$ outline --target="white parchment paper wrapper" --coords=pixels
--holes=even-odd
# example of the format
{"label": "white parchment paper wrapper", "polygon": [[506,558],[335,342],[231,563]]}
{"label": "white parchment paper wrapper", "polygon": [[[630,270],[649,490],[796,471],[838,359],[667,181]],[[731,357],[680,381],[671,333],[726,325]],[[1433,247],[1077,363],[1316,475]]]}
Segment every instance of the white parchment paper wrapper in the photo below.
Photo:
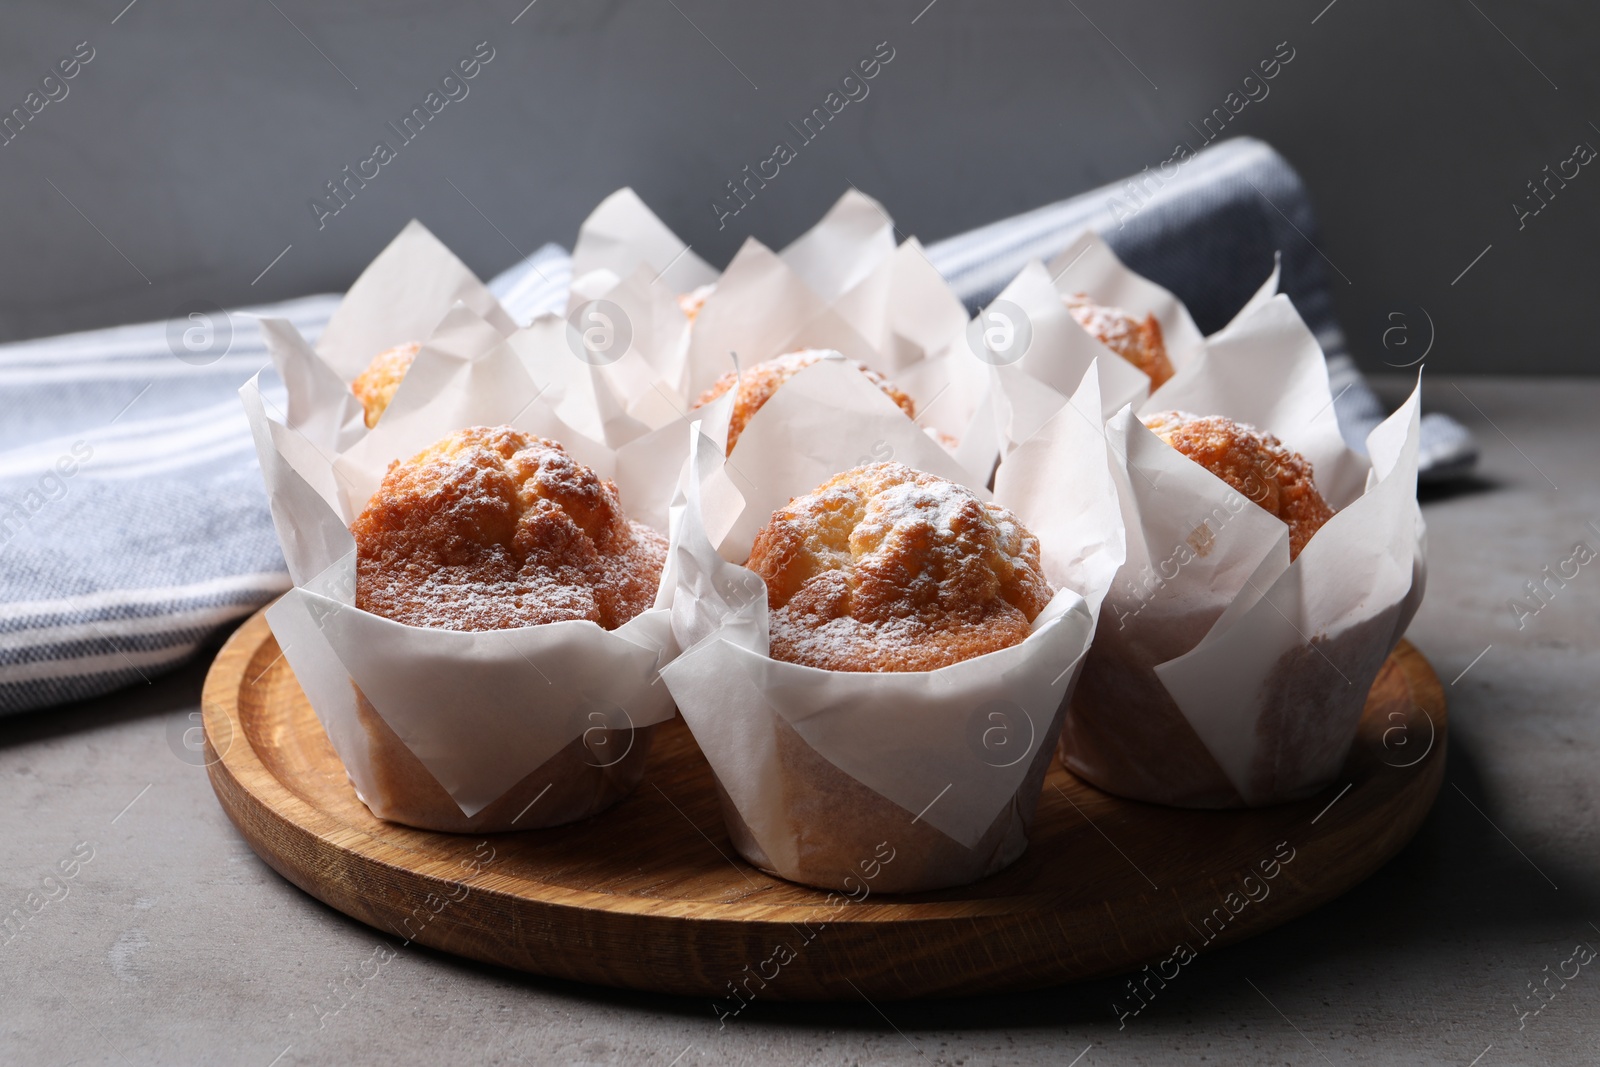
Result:
{"label": "white parchment paper wrapper", "polygon": [[[739,364],[742,368],[802,348],[835,349],[887,375],[919,401],[923,424],[959,436],[976,407],[970,389],[950,389],[949,361],[938,359],[968,321],[962,304],[930,264],[914,238],[896,245],[893,222],[878,202],[852,189],[813,227],[780,252],[748,239],[724,272],[717,276],[627,189],[608,197],[583,226],[574,259],[575,280],[568,314],[581,314],[591,301],[607,301],[619,307],[631,327],[632,351],[608,367],[608,375],[631,416],[656,429],[680,418],[716,380]],[[676,297],[710,281],[716,286],[691,325],[677,305]],[[981,390],[984,368],[957,366]]]}
{"label": "white parchment paper wrapper", "polygon": [[[1138,318],[1152,314],[1161,325],[1165,347],[1176,373],[1197,361],[1206,340],[1177,296],[1126,267],[1097,233],[1086,231],[1046,265],[1038,261],[1030,262],[977,318],[984,323],[996,314],[1013,315],[1019,310],[1031,332],[1031,341],[1018,358],[998,360],[985,394],[995,410],[989,418],[998,439],[997,455],[1026,440],[1077,388],[1085,373],[1096,360],[1104,416],[1108,418],[1128,403],[1138,408],[1150,394],[1150,379],[1079,325],[1062,301],[1079,293],[1100,304],[1118,307]],[[1237,322],[1276,296],[1279,274],[1277,263],[1272,263],[1266,280],[1232,321]]]}
{"label": "white parchment paper wrapper", "polygon": [[[885,841],[896,853],[872,882],[880,891],[915,891],[965,883],[1000,869],[1021,855],[1060,719],[1061,706],[1090,640],[1101,596],[1122,558],[1120,516],[1106,465],[1075,462],[1100,437],[1098,422],[1066,410],[1033,441],[1031,470],[1001,484],[998,496],[1041,541],[1046,572],[1058,591],[1022,644],[931,672],[881,673],[829,672],[769,658],[766,585],[741,563],[773,510],[845,468],[890,459],[962,482],[986,499],[990,495],[859,372],[841,361],[823,361],[796,375],[751,419],[729,464],[709,438],[698,434],[674,514],[669,573],[674,586],[673,629],[685,652],[661,673],[716,775],[730,834],[741,854],[761,868],[809,885],[850,888]],[[1075,398],[1098,414],[1098,396]]]}
{"label": "white parchment paper wrapper", "polygon": [[[960,436],[986,383],[986,368],[973,359],[934,359],[966,325],[964,308],[912,240],[895,246],[893,224],[879,203],[855,191],[845,194],[816,225],[779,253],[749,239],[723,274],[716,276],[628,189],[609,196],[584,224],[575,254],[575,279],[567,313],[569,324],[629,340],[614,351],[596,355],[597,379],[606,383],[617,407],[643,432],[630,440],[611,439],[624,466],[649,458],[659,487],[673,487],[688,454],[687,419],[698,419],[720,448],[726,443],[727,406],[692,407],[703,391],[737,364],[742,368],[804,347],[834,350],[887,374],[922,403],[920,424]],[[711,279],[716,288],[691,325],[675,298]],[[991,446],[982,475],[986,483],[994,452]],[[666,501],[650,498],[651,515]]]}
{"label": "white parchment paper wrapper", "polygon": [[[914,238],[895,246],[892,222],[877,202],[853,190],[842,197],[818,224],[782,252],[774,252],[754,239],[747,240],[726,270],[695,321],[686,355],[684,391],[691,402],[733,366],[732,352],[744,367],[801,348],[834,348],[884,374],[904,387],[901,376],[945,349],[965,328],[967,317],[961,303],[930,264]],[[946,430],[938,410],[929,409],[929,424]],[[917,386],[942,385],[943,380],[932,379]],[[953,433],[965,426],[952,418]],[[934,393],[917,398],[926,406]]]}
{"label": "white parchment paper wrapper", "polygon": [[630,340],[622,352],[604,354],[605,376],[631,416],[654,429],[679,419],[686,407],[681,381],[690,324],[676,298],[716,281],[718,275],[628,187],[605,198],[581,225],[573,256],[573,277],[565,316],[578,328],[623,329]]}
{"label": "white parchment paper wrapper", "polygon": [[665,600],[609,633],[592,622],[568,622],[483,632],[461,632],[408,626],[355,608],[355,549],[348,525],[362,510],[392,460],[408,458],[452,431],[474,425],[508,425],[562,442],[578,458],[608,475],[617,467],[614,450],[571,427],[545,399],[553,386],[536,382],[518,345],[538,347],[539,333],[503,339],[497,327],[459,304],[433,332],[380,424],[340,454],[330,453],[272,414],[254,379],[241,388],[280,537],[295,587],[267,611],[272,630],[362,799],[377,816],[431,829],[477,832],[549,826],[591,815],[621,798],[639,779],[655,725],[673,715],[671,699],[656,672],[676,651]]}
{"label": "white parchment paper wrapper", "polygon": [[573,251],[572,274],[575,281],[605,271],[614,281],[630,276],[643,266],[672,294],[685,293],[715,281],[718,273],[703,260],[656,215],[631,188],[626,187],[607,196],[582,223]]}
{"label": "white parchment paper wrapper", "polygon": [[[1136,411],[1126,407],[1106,425],[1106,443],[1127,529],[1127,559],[1110,592],[1063,731],[1062,757],[1075,772],[1113,793],[1161,803],[1201,807],[1273,804],[1310,795],[1330,782],[1344,763],[1372,681],[1419,605],[1424,582],[1424,528],[1414,492],[1421,388],[1369,437],[1370,462],[1347,447],[1339,435],[1322,352],[1285,296],[1259,304],[1203,345],[1198,355]],[[1316,485],[1337,513],[1290,563],[1287,526],[1143,428],[1140,415],[1168,409],[1227,416],[1273,434],[1313,463]]]}
{"label": "white parchment paper wrapper", "polygon": [[506,336],[517,326],[487,287],[440,241],[417,220],[412,220],[361,274],[340,303],[315,347],[307,343],[290,321],[279,319],[263,319],[263,334],[272,360],[289,389],[288,424],[325,450],[341,450],[366,433],[361,406],[350,390],[350,383],[364,371],[374,356],[397,345],[425,341],[452,307],[460,302]]}

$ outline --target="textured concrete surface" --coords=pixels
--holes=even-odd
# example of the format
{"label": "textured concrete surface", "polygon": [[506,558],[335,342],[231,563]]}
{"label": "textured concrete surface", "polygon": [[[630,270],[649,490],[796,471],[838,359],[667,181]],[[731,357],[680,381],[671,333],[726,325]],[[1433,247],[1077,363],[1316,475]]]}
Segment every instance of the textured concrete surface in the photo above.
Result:
{"label": "textured concrete surface", "polygon": [[[573,986],[486,968],[421,949],[403,949],[319,1028],[314,1005],[338,1006],[330,990],[392,940],[324,907],[275,875],[240,840],[212,797],[204,771],[178,758],[205,669],[201,663],[139,691],[0,723],[0,915],[24,906],[30,892],[53,898],[18,931],[0,935],[0,1063],[295,1064],[349,1062],[656,1064],[1313,1064],[1592,1064],[1600,1038],[1600,963],[1573,963],[1575,945],[1600,943],[1600,816],[1598,812],[1600,561],[1588,565],[1521,627],[1508,602],[1581,541],[1600,549],[1600,488],[1595,476],[1600,382],[1430,381],[1430,400],[1476,428],[1486,449],[1479,479],[1426,501],[1432,566],[1428,599],[1410,633],[1447,682],[1452,722],[1449,775],[1434,812],[1413,844],[1370,881],[1317,913],[1245,944],[1202,956],[1121,1030],[1109,1005],[1121,996],[1118,980],[952,1003],[752,1007],[721,1031],[705,1002]],[[1162,859],[1122,840],[1131,859],[1155,873]]]}

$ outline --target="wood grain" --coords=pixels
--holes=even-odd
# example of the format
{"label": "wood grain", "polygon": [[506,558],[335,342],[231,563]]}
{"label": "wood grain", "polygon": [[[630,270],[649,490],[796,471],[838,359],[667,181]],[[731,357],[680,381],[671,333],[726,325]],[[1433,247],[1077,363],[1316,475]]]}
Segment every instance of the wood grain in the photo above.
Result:
{"label": "wood grain", "polygon": [[680,719],[661,727],[641,786],[618,806],[587,822],[553,829],[481,837],[424,832],[376,820],[360,802],[260,614],[233,635],[208,674],[203,700],[210,778],[225,811],[265,862],[313,896],[379,930],[462,956],[560,978],[713,998],[712,1011],[733,1013],[749,999],[890,999],[1016,990],[1132,970],[1170,958],[1181,942],[1196,954],[1260,933],[1319,906],[1366,878],[1410,840],[1431,806],[1443,776],[1447,722],[1442,686],[1421,654],[1403,642],[1375,681],[1354,749],[1339,781],[1311,800],[1264,810],[1221,812],[1169,809],[1116,798],[1081,782],[1055,763],[1047,779],[1028,853],[1011,868],[971,886],[924,894],[846,900],[771,878],[737,859],[721,822],[709,767]]}

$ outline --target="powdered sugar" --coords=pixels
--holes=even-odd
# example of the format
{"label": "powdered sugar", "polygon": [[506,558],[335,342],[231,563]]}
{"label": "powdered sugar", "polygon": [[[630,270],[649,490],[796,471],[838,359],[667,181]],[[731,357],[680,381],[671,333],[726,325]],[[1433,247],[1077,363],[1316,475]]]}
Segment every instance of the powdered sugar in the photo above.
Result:
{"label": "powdered sugar", "polygon": [[1066,304],[1074,319],[1089,333],[1120,354],[1135,342],[1134,317],[1124,309],[1093,303],[1082,293],[1066,298]]}
{"label": "powdered sugar", "polygon": [[966,487],[891,462],[847,471],[778,511],[756,540],[749,566],[767,581],[771,611],[771,641],[773,657],[836,670],[925,670],[1009,646],[1027,638],[1030,622],[1053,595],[1040,570],[1039,545],[1003,507],[984,503]]}
{"label": "powdered sugar", "polygon": [[457,630],[499,629],[568,620],[590,620],[612,630],[651,605],[667,547],[661,534],[624,518],[614,486],[571,458],[559,444],[505,428],[479,428],[454,434],[404,464],[392,464],[378,493],[351,527],[357,542],[357,607],[412,625]]}

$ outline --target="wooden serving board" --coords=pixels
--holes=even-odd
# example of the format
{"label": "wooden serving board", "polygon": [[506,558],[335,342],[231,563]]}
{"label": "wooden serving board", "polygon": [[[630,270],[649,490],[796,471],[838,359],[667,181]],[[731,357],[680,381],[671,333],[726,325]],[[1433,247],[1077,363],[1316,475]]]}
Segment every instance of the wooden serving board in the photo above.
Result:
{"label": "wooden serving board", "polygon": [[933,893],[845,900],[770,877],[738,860],[722,824],[709,767],[680,719],[661,727],[642,784],[619,805],[589,821],[564,827],[482,837],[420,831],[376,820],[359,801],[261,614],[234,634],[208,674],[203,700],[210,778],[223,807],[256,852],[283,876],[327,904],[393,936],[467,957],[564,979],[714,998],[713,1011],[735,1014],[750,999],[910,998],[1033,988],[1152,966],[1169,970],[1185,957],[1259,933],[1319,906],[1366,878],[1411,839],[1435,799],[1445,765],[1446,713],[1442,687],[1421,653],[1402,642],[1371,690],[1355,748],[1338,782],[1311,800],[1258,811],[1208,812],[1171,809],[1120,799],[1083,783],[1055,763],[1049,773],[1028,852],[1010,869],[972,885]]}

